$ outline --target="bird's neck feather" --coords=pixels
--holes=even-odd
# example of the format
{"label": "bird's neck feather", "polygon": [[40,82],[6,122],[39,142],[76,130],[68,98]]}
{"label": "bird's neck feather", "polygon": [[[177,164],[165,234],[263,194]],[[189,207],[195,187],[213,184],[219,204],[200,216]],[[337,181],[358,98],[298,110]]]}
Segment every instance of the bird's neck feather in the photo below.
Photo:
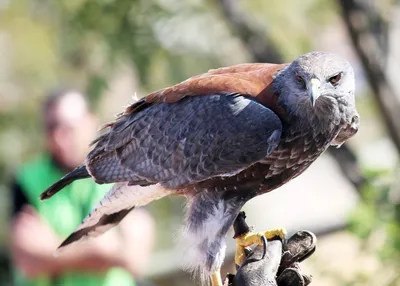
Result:
{"label": "bird's neck feather", "polygon": [[331,134],[335,130],[342,124],[344,116],[343,110],[341,107],[334,99],[326,97],[327,98],[320,98],[318,103],[313,107],[307,102],[299,109],[294,113],[292,113],[291,119],[295,125],[299,124],[301,127],[310,126],[315,134]]}
{"label": "bird's neck feather", "polygon": [[312,106],[310,101],[307,96],[300,95],[298,96],[294,95],[292,91],[294,87],[290,86],[290,81],[286,78],[290,76],[290,65],[281,70],[276,76],[273,83],[272,90],[278,97],[277,103],[279,107],[284,109],[286,113],[286,121],[294,128],[303,128],[306,130],[310,129],[313,133],[318,134],[330,133],[334,130],[344,121],[345,115],[345,109],[343,103],[332,97],[320,97],[314,107]]}

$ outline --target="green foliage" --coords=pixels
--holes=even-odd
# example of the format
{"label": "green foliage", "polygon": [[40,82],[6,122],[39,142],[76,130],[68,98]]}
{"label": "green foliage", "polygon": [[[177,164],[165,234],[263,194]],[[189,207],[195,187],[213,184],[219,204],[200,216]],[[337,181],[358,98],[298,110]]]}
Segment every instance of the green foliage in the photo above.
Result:
{"label": "green foliage", "polygon": [[317,45],[320,39],[313,36],[320,35],[322,31],[326,30],[326,26],[336,20],[338,11],[336,7],[334,1],[312,0],[296,1],[285,1],[274,0],[270,1],[241,1],[245,7],[250,10],[253,15],[268,34],[269,39],[273,41],[276,46],[281,52],[286,61],[290,61],[298,56],[299,53],[304,53],[310,51]]}
{"label": "green foliage", "polygon": [[[389,269],[400,269],[400,192],[397,179],[393,180],[393,174],[390,174],[386,171],[375,170],[368,173],[369,183],[366,184],[362,192],[362,201],[351,216],[349,229],[360,238],[364,241],[365,247],[368,248],[375,244],[377,239],[380,242],[377,248],[377,254],[382,262],[383,267],[382,271],[389,271]],[[394,275],[390,285],[398,285],[400,282],[400,273]],[[393,172],[398,173],[399,169]]]}
{"label": "green foliage", "polygon": [[[160,47],[154,36],[152,29],[152,24],[157,18],[165,16],[166,12],[154,1],[123,0],[117,1],[104,1],[89,0],[85,1],[81,1],[80,5],[71,7],[68,1],[58,1],[59,7],[62,16],[62,25],[66,30],[64,33],[69,36],[61,39],[64,55],[68,58],[85,60],[97,45],[101,45],[108,61],[114,63],[121,55],[130,60],[138,69],[140,78],[143,83],[147,82],[149,64],[153,55]],[[85,64],[80,61],[74,62],[80,65]],[[101,71],[107,75],[105,70]]]}

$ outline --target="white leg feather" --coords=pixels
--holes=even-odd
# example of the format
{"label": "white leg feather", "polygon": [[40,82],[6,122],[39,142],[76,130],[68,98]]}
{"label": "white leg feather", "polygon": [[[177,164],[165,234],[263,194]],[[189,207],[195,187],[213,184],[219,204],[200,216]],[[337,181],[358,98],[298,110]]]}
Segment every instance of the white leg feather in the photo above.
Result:
{"label": "white leg feather", "polygon": [[224,261],[226,246],[225,242],[226,234],[241,208],[241,204],[239,204],[235,201],[230,201],[222,200],[209,193],[203,193],[189,199],[187,213],[186,226],[184,227],[179,240],[179,247],[183,253],[182,258],[182,267],[193,274],[195,278],[199,278],[203,285],[207,283],[211,274],[220,268]]}

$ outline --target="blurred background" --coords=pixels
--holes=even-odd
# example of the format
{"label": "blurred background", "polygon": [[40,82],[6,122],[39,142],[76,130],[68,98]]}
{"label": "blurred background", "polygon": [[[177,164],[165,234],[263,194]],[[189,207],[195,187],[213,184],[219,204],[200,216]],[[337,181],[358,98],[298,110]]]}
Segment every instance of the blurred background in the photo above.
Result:
{"label": "blurred background", "polygon": [[[45,148],[44,131],[42,124],[42,105],[50,89],[60,85],[72,86],[86,94],[101,122],[109,121],[129,103],[135,93],[141,97],[154,90],[162,88],[213,68],[247,62],[290,62],[301,54],[314,50],[322,50],[337,53],[348,59],[355,69],[357,84],[357,105],[361,118],[361,128],[357,136],[339,149],[331,149],[301,176],[279,190],[252,200],[246,205],[247,221],[259,230],[284,226],[291,232],[306,229],[313,231],[319,239],[316,253],[304,263],[303,269],[314,276],[313,285],[400,285],[400,186],[398,157],[400,146],[400,2],[393,0],[302,0],[250,0],[74,0],[64,1],[34,0],[0,0],[0,193],[0,285],[12,285],[9,234],[12,206],[11,184],[17,168]],[[174,235],[182,220],[183,200],[167,198],[149,205],[147,209],[155,219],[157,235],[155,248],[145,272],[146,279],[157,285],[193,285],[190,279],[179,267],[179,260],[174,251]],[[234,245],[229,233],[227,261],[232,261]]]}

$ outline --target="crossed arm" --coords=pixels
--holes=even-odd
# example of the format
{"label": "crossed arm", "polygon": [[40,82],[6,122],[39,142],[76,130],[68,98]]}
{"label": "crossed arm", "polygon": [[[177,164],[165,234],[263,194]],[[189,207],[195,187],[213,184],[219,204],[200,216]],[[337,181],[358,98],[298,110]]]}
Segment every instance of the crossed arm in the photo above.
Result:
{"label": "crossed arm", "polygon": [[149,214],[142,210],[138,210],[134,211],[124,219],[119,228],[109,232],[104,235],[93,240],[84,245],[75,251],[66,252],[57,257],[52,256],[55,250],[61,242],[63,238],[57,236],[47,223],[42,219],[32,207],[26,205],[16,214],[12,222],[11,229],[11,251],[14,263],[23,273],[29,277],[35,277],[41,274],[56,276],[66,272],[74,271],[81,272],[102,272],[114,267],[122,267],[129,271],[136,277],[140,276],[143,272],[148,260],[153,245],[154,231],[155,230],[154,223]]}

